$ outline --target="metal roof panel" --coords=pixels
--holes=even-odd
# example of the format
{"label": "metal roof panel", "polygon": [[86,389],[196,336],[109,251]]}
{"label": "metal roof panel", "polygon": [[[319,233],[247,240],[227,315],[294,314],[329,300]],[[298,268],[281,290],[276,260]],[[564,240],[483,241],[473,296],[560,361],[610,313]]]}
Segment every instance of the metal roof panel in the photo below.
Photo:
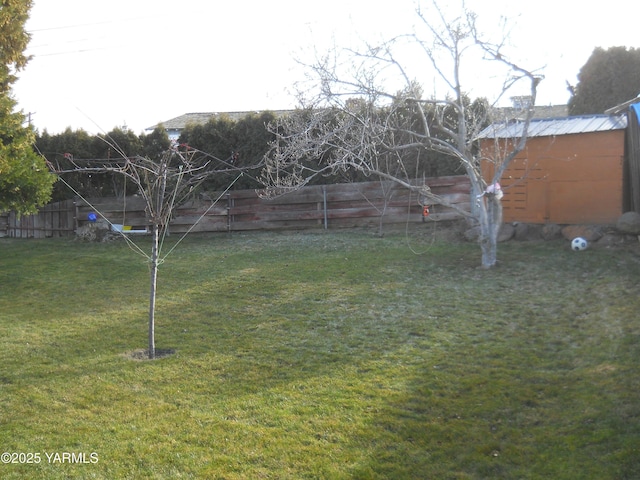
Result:
{"label": "metal roof panel", "polygon": [[[626,115],[593,115],[589,116],[579,116],[556,118],[552,118],[532,119],[529,125],[528,137],[537,137],[563,135],[605,131],[625,129],[627,125],[627,119]],[[519,138],[522,134],[524,122],[519,120],[507,123],[496,123],[486,128],[478,135],[478,139],[501,138]]]}

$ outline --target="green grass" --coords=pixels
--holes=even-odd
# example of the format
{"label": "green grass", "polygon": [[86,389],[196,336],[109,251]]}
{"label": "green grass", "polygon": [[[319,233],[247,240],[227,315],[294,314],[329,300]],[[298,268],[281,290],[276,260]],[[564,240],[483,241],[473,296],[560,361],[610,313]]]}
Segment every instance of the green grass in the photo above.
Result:
{"label": "green grass", "polygon": [[[403,235],[376,238],[364,232],[258,234],[189,237],[160,268],[156,337],[158,349],[174,349],[176,354],[152,361],[133,361],[127,353],[146,347],[148,273],[145,261],[121,243],[95,244],[58,240],[0,240],[0,451],[41,453],[40,464],[0,464],[1,479],[263,479],[640,479],[640,246],[571,252],[565,242],[501,244],[499,269],[480,270],[477,245],[440,243],[413,237],[414,254]],[[98,453],[97,464],[49,463],[44,453]]]}

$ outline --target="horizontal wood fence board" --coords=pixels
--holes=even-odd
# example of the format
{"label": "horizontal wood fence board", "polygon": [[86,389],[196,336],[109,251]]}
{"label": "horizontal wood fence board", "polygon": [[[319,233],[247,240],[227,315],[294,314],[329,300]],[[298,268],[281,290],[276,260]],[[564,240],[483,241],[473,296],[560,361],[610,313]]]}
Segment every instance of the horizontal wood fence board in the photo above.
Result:
{"label": "horizontal wood fence board", "polygon": [[[234,190],[227,192],[208,192],[190,199],[175,211],[169,226],[170,233],[264,230],[342,228],[423,221],[419,195],[393,182],[372,182],[306,186],[282,195],[271,197],[260,196],[261,190]],[[145,201],[140,195],[123,198],[96,198],[68,200],[47,205],[37,215],[17,217],[12,213],[0,215],[0,236],[3,228],[10,237],[25,238],[73,235],[76,229],[89,223],[88,214],[93,211],[106,218],[109,222],[144,229],[149,225]],[[433,193],[442,197],[445,201],[469,212],[470,204],[470,183],[466,176],[453,176],[415,181],[415,185],[428,185]],[[427,202],[431,206],[428,221],[442,221],[460,218],[460,213],[448,207]]]}
{"label": "horizontal wood fence board", "polygon": [[267,203],[275,205],[305,204],[323,202],[323,195],[320,193],[319,195],[315,194],[303,193],[297,192],[290,193],[286,195],[269,198],[265,198],[255,197],[256,203]]}
{"label": "horizontal wood fence board", "polygon": [[184,233],[188,231],[196,233],[217,232],[223,232],[228,230],[226,219],[223,221],[213,221],[209,219],[204,219],[196,224],[177,224],[171,223],[168,230],[172,233]]}
{"label": "horizontal wood fence board", "polygon": [[226,227],[228,216],[212,216],[208,215],[203,217],[201,216],[192,216],[182,217],[184,216],[177,217],[170,222],[170,225],[174,226],[181,225],[193,225],[197,223],[200,224],[207,224],[224,223]]}
{"label": "horizontal wood fence board", "polygon": [[174,219],[181,218],[191,218],[196,219],[201,216],[227,216],[230,211],[226,208],[216,208],[208,209],[210,208],[203,208],[199,210],[191,208],[185,211],[181,209],[177,209],[174,214]]}

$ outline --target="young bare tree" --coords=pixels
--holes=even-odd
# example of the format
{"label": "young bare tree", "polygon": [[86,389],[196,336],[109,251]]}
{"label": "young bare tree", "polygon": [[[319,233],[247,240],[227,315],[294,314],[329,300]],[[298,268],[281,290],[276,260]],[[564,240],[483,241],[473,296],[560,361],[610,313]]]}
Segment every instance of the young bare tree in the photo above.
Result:
{"label": "young bare tree", "polygon": [[[160,239],[164,237],[175,209],[189,199],[200,184],[214,174],[223,175],[232,172],[238,174],[236,181],[243,172],[228,162],[187,147],[183,149],[176,147],[168,149],[156,160],[141,156],[127,157],[117,145],[113,144],[121,156],[112,160],[94,161],[72,160],[73,169],[61,169],[50,163],[50,170],[62,177],[70,173],[76,174],[111,173],[121,175],[136,186],[139,195],[144,199],[147,219],[152,238],[150,256],[139,250],[149,260],[150,285],[148,331],[148,357],[152,359],[156,357],[155,340],[155,318],[158,270],[160,262]],[[234,184],[230,181],[228,189]]]}
{"label": "young bare tree", "polygon": [[[300,110],[271,124],[271,130],[277,136],[267,157],[262,179],[271,194],[283,193],[303,185],[316,175],[329,175],[349,169],[397,182],[432,203],[440,203],[455,209],[479,225],[483,267],[490,268],[497,262],[497,238],[502,222],[501,190],[499,180],[510,162],[525,145],[540,77],[508,60],[504,52],[506,42],[491,43],[482,39],[477,27],[477,15],[464,9],[455,17],[449,19],[434,0],[428,10],[417,8],[418,28],[414,33],[398,36],[377,46],[368,45],[361,51],[348,51],[348,61],[342,62],[338,51],[333,50],[308,67],[315,88],[313,96],[303,92]],[[492,62],[497,73],[509,72],[500,92],[502,97],[516,83],[528,82],[530,102],[520,137],[496,158],[492,178],[484,178],[476,145],[477,135],[489,124],[488,107],[480,102],[470,102],[463,87],[463,63],[474,58]],[[472,187],[470,212],[433,194],[426,185],[416,184],[426,166],[415,163],[415,151],[447,155],[460,164],[470,179]],[[421,85],[410,73],[408,64],[429,64],[444,93],[436,98],[423,98]]]}

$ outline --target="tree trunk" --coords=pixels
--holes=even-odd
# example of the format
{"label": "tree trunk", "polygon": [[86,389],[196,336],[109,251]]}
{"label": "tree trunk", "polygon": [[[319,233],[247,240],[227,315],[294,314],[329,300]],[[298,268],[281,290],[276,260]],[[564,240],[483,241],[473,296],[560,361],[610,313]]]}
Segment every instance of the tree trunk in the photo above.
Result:
{"label": "tree trunk", "polygon": [[499,198],[493,194],[485,194],[482,198],[479,206],[480,212],[479,216],[480,222],[481,234],[480,238],[482,257],[481,263],[483,268],[491,268],[495,266],[497,262],[497,249],[498,237],[502,223],[502,206]]}
{"label": "tree trunk", "polygon": [[152,225],[152,251],[150,269],[150,291],[148,337],[148,353],[149,359],[155,359],[155,312],[156,290],[157,283],[158,261],[159,233],[158,225]]}

